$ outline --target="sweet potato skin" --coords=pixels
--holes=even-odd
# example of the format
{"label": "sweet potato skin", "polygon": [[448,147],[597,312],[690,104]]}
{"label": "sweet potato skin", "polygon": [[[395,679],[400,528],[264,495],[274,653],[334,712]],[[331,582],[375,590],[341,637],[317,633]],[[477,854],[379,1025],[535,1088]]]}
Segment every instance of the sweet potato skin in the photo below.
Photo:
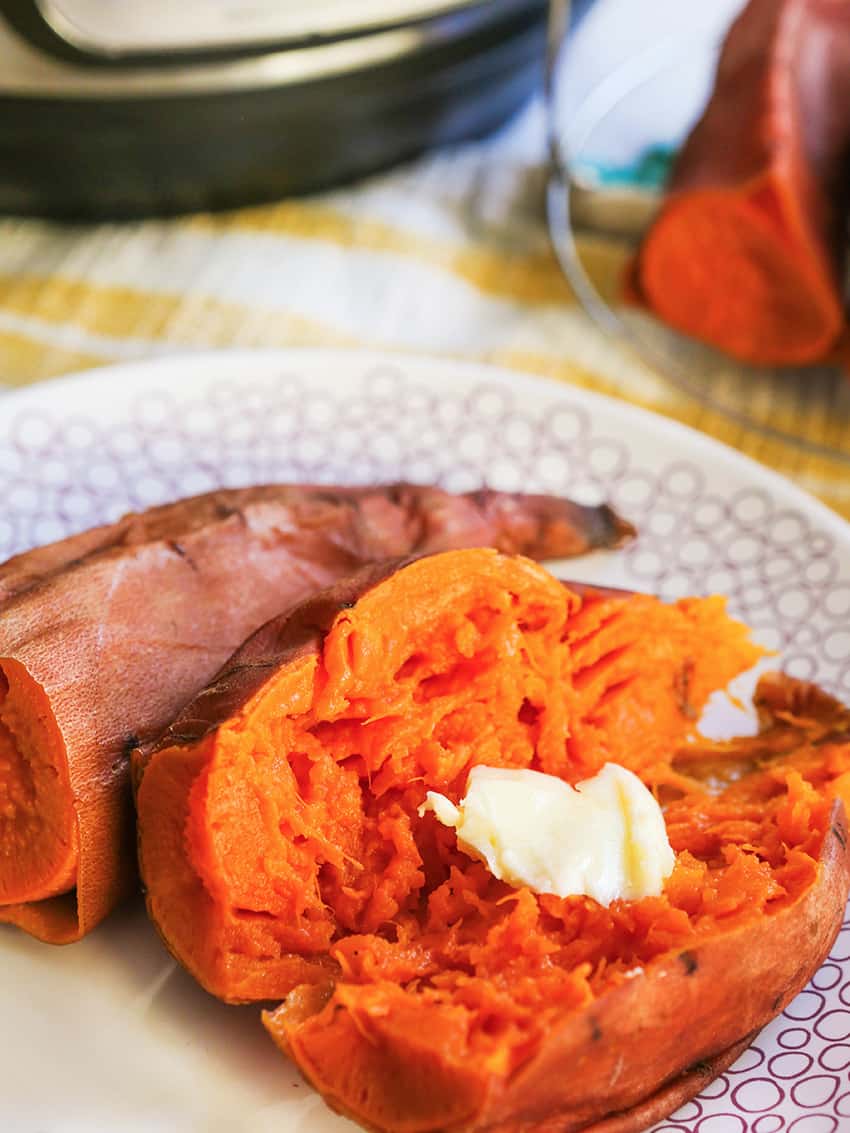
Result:
{"label": "sweet potato skin", "polygon": [[219,491],[152,510],[15,557],[0,566],[0,657],[18,661],[47,695],[66,747],[79,827],[79,861],[76,891],[42,901],[0,907],[0,922],[12,923],[43,940],[64,944],[87,934],[137,883],[128,771],[130,751],[151,741],[251,632],[278,611],[367,562],[410,553],[483,543],[542,556],[560,556],[618,544],[634,530],[606,507],[588,508],[555,498],[480,491],[457,497],[436,488],[400,484],[360,488],[300,485],[274,485]]}
{"label": "sweet potato skin", "polygon": [[752,1034],[717,1055],[702,1060],[662,1087],[644,1101],[628,1110],[603,1119],[587,1127],[585,1133],[640,1133],[672,1114],[687,1101],[696,1096],[717,1077],[736,1062],[756,1036]]}
{"label": "sweet potato skin", "polygon": [[617,547],[635,534],[635,528],[607,505],[587,506],[559,497],[482,489],[458,495],[427,485],[396,483],[361,487],[300,484],[274,484],[238,489],[223,489],[126,515],[115,523],[87,530],[58,542],[24,552],[0,564],[0,604],[100,555],[160,543],[185,560],[185,548],[174,541],[191,536],[200,537],[234,521],[271,541],[277,538],[306,560],[330,565],[335,554],[350,571],[369,561],[397,557],[425,547],[431,552],[471,546],[492,546],[504,552],[539,558],[571,557],[595,549]]}
{"label": "sweet potato skin", "polygon": [[[838,801],[821,852],[817,881],[802,897],[770,918],[760,918],[679,954],[660,958],[583,1009],[571,1012],[548,1034],[538,1052],[507,1082],[488,1076],[486,1070],[453,1074],[449,1065],[431,1068],[427,1095],[421,1089],[421,1059],[434,1058],[433,1044],[392,1015],[367,1019],[368,1037],[346,1017],[317,1033],[288,1028],[286,1005],[263,1016],[270,1034],[333,1108],[370,1128],[385,1131],[342,1095],[326,1052],[341,1043],[363,1045],[373,1077],[369,1093],[407,1099],[407,1118],[392,1127],[394,1133],[599,1133],[638,1133],[682,1104],[743,1050],[754,1033],[791,1001],[826,957],[841,925],[850,877],[846,816]],[[410,1102],[421,1099],[423,1110],[415,1113]],[[639,1058],[629,1059],[629,1051],[640,1051]]]}

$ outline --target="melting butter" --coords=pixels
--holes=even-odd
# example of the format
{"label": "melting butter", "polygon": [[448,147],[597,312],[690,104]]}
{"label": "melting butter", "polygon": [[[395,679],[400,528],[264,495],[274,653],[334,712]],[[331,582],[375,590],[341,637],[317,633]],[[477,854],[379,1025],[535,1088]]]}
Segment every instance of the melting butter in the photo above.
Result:
{"label": "melting butter", "polygon": [[419,813],[431,810],[442,824],[456,829],[460,849],[483,860],[495,877],[513,885],[559,896],[586,895],[606,906],[616,899],[634,899],[661,894],[664,881],[672,872],[675,858],[666,833],[663,815],[655,798],[638,777],[621,766],[609,763],[591,778],[577,784],[575,788],[556,777],[535,771],[477,766],[470,771],[465,796],[458,807],[442,794],[429,791]]}

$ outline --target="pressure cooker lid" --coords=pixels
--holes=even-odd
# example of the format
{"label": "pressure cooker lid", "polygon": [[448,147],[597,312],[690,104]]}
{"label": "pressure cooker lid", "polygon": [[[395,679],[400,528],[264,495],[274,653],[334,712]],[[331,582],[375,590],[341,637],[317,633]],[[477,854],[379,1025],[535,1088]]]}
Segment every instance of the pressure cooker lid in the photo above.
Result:
{"label": "pressure cooker lid", "polygon": [[213,54],[251,52],[311,44],[415,24],[486,5],[490,0],[315,0],[307,5],[300,0],[182,0],[179,4],[167,0],[63,0],[2,0],[0,8],[14,25],[43,48],[90,63],[115,64],[157,60],[161,62]]}
{"label": "pressure cooker lid", "polygon": [[140,216],[226,207],[320,189],[370,173],[432,147],[486,134],[504,122],[540,84],[545,53],[546,0],[391,0],[178,0],[0,0],[0,211],[75,218]]}

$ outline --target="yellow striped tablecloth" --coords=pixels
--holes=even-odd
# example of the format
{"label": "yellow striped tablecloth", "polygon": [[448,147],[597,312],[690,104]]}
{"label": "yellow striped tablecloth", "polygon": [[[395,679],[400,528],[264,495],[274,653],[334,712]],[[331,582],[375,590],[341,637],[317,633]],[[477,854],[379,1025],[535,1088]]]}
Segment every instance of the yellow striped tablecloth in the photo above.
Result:
{"label": "yellow striped tablecloth", "polygon": [[[359,346],[492,361],[607,393],[672,416],[707,432],[782,472],[850,519],[850,466],[766,438],[691,402],[651,370],[626,357],[585,317],[561,272],[549,245],[544,212],[545,165],[541,108],[533,105],[496,137],[431,156],[358,185],[313,198],[171,220],[77,226],[14,218],[0,219],[0,387],[15,387],[108,362],[209,347]],[[615,256],[601,247],[586,249],[603,284],[621,268]],[[817,422],[804,424],[810,441],[819,441]],[[850,452],[850,425],[842,441]]]}

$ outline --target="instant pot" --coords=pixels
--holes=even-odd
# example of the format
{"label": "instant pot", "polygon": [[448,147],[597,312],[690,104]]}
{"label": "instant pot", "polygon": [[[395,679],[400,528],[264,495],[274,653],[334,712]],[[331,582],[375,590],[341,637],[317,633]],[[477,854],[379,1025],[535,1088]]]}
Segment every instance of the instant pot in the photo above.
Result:
{"label": "instant pot", "polygon": [[366,174],[436,145],[483,135],[507,120],[541,81],[545,50],[546,0],[316,0],[309,4],[288,0],[39,0],[0,0],[0,212],[73,218],[126,217],[225,207],[314,190]]}

